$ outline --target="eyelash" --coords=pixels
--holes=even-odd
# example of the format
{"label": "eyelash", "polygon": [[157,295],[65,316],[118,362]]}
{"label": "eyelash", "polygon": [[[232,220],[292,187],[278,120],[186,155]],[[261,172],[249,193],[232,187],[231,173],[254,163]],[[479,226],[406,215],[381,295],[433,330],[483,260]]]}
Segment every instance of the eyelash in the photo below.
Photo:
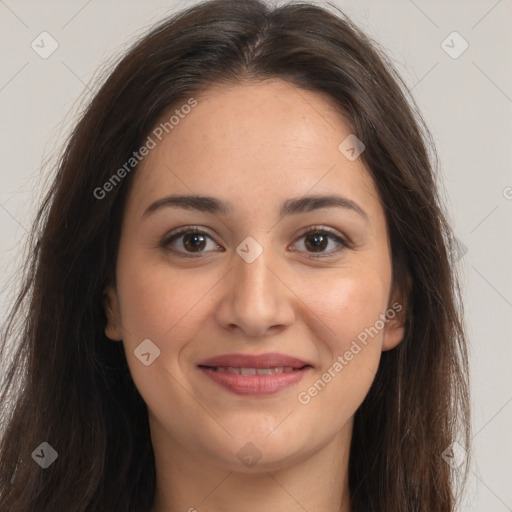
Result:
{"label": "eyelash", "polygon": [[[326,252],[314,253],[310,252],[308,257],[314,259],[330,257],[337,254],[349,246],[349,244],[334,232],[331,229],[319,226],[312,226],[300,235],[297,241],[311,234],[321,234],[326,235],[342,246],[337,249]],[[202,252],[195,253],[198,255],[193,255],[193,253],[189,253],[178,251],[169,247],[170,244],[178,238],[187,234],[197,234],[206,236],[214,241],[212,236],[201,228],[197,227],[191,226],[169,234],[169,235],[165,237],[159,245],[165,250],[186,258],[196,258],[201,256]]]}

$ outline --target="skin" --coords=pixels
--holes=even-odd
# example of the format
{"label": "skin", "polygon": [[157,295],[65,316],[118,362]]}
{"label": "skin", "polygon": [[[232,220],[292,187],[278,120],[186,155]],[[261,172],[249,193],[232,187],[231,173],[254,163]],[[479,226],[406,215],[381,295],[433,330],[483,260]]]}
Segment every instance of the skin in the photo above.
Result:
{"label": "skin", "polygon": [[[328,98],[318,93],[305,91],[281,80],[213,87],[195,98],[199,104],[144,158],[134,178],[126,205],[117,264],[117,286],[106,290],[109,298],[107,336],[113,340],[122,340],[133,380],[148,406],[157,475],[156,501],[152,512],[262,510],[344,512],[349,510],[348,459],[354,414],[372,385],[382,351],[394,348],[403,338],[403,311],[387,323],[306,405],[299,402],[298,393],[307,391],[350,346],[360,333],[377,321],[400,297],[393,294],[390,249],[385,216],[376,188],[360,157],[350,162],[337,147],[352,131]],[[237,353],[261,354],[274,351],[300,358],[315,366],[299,383],[268,397],[238,396],[220,387],[197,368],[199,361],[222,354]],[[227,216],[176,208],[163,208],[143,217],[143,212],[151,203],[170,194],[195,194],[211,196],[231,202],[233,211]],[[279,218],[279,206],[286,200],[307,195],[339,194],[361,206],[367,218],[348,208],[325,208]],[[197,225],[211,237],[197,253],[179,237],[170,247],[195,257],[185,258],[158,245],[172,229]],[[321,259],[303,230],[311,226],[331,229],[349,244],[345,248],[329,237]],[[235,250],[250,235],[262,246],[264,252],[249,264]],[[144,339],[151,339],[161,354],[147,367],[133,353]],[[236,454],[250,441],[262,458],[250,467],[243,464]]]}

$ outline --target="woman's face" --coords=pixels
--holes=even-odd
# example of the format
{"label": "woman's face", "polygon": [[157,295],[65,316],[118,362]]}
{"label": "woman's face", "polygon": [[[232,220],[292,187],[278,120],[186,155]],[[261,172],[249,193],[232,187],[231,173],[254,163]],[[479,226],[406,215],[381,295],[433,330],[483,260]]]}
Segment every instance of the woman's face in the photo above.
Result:
{"label": "woman's face", "polygon": [[[194,106],[171,111],[163,121],[176,114],[171,125],[150,134],[155,144],[138,167],[126,205],[117,264],[117,288],[108,290],[111,306],[106,334],[112,339],[122,339],[133,380],[149,409],[154,453],[164,450],[238,471],[277,468],[298,462],[329,446],[349,446],[353,415],[369,390],[378,367],[381,351],[395,347],[403,336],[399,299],[391,295],[391,255],[384,212],[375,186],[350,139],[338,147],[352,132],[324,97],[277,80],[210,89],[187,103]],[[179,202],[161,201],[170,196],[208,196],[212,201]],[[339,196],[337,205],[320,200],[325,197]],[[191,233],[178,235],[186,227]]]}

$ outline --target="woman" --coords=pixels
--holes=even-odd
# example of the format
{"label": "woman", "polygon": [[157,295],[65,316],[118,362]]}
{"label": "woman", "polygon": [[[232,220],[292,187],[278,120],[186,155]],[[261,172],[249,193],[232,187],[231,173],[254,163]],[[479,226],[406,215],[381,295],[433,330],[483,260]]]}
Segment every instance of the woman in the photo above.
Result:
{"label": "woman", "polygon": [[467,358],[457,282],[452,263],[452,237],[437,193],[428,132],[401,82],[378,48],[343,16],[306,3],[271,8],[259,1],[216,0],[194,6],[160,23],[126,54],[99,90],[71,135],[52,187],[41,207],[23,286],[3,335],[19,342],[2,391],[2,403],[17,392],[5,421],[0,454],[0,511],[51,511],[305,510],[312,511],[454,511],[456,500],[455,473],[446,456],[455,442],[466,447],[469,440]]}

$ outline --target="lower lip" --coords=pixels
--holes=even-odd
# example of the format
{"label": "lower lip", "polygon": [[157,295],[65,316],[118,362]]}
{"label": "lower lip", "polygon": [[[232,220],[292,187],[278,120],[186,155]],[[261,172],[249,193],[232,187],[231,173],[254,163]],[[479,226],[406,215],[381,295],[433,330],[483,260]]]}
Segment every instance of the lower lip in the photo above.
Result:
{"label": "lower lip", "polygon": [[290,372],[284,372],[280,374],[270,375],[245,375],[230,373],[225,371],[219,372],[209,368],[199,368],[209,377],[219,385],[231,392],[240,395],[261,396],[274,394],[299,382],[311,367],[308,367]]}

